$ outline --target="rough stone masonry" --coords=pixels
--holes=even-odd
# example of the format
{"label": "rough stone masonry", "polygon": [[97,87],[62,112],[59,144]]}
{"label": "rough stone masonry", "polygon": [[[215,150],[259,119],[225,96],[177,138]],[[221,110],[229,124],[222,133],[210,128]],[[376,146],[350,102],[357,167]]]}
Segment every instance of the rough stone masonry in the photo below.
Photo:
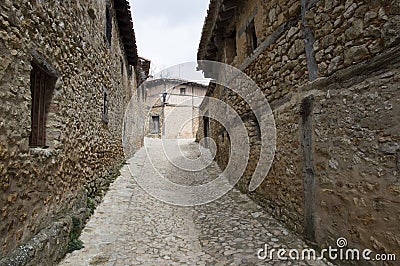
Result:
{"label": "rough stone masonry", "polygon": [[[132,96],[137,95],[136,86],[146,78],[142,65],[146,68],[150,62],[138,58],[129,4],[126,0],[103,1],[90,0],[44,1],[17,1],[3,0],[0,6],[0,207],[0,265],[51,265],[64,255],[69,241],[77,235],[90,208],[94,206],[124,159],[121,143],[124,111]],[[136,116],[136,130],[130,140],[134,150],[140,148],[143,136],[142,98],[133,96]]]}
{"label": "rough stone masonry", "polygon": [[[272,167],[261,186],[250,196],[261,204],[289,227],[321,247],[336,246],[336,238],[343,237],[347,238],[349,247],[371,249],[376,253],[394,253],[400,256],[400,211],[399,207],[400,185],[400,70],[400,6],[399,1],[311,0],[234,1],[211,0],[198,51],[198,60],[214,60],[232,65],[243,71],[255,81],[268,100],[274,113],[277,131],[277,144],[275,158]],[[242,98],[228,89],[211,83],[207,95],[224,101],[237,110],[248,130],[251,144],[250,159],[243,177],[237,185],[242,191],[248,193],[248,184],[258,161],[261,143],[258,124],[252,111]],[[230,141],[228,132],[218,123],[205,117],[201,122],[198,139],[207,135],[217,142],[217,161],[222,168],[229,162]],[[207,113],[208,108],[206,100],[201,107],[203,115]]]}

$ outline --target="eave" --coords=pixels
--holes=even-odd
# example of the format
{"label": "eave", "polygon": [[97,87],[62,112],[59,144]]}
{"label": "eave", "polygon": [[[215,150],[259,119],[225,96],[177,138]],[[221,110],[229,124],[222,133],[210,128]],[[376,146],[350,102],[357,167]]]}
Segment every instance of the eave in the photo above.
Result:
{"label": "eave", "polygon": [[120,35],[128,62],[128,64],[135,66],[138,61],[138,56],[136,42],[135,33],[133,27],[132,16],[131,14],[129,2],[125,0],[114,0],[114,6],[116,13],[116,17],[118,24]]}

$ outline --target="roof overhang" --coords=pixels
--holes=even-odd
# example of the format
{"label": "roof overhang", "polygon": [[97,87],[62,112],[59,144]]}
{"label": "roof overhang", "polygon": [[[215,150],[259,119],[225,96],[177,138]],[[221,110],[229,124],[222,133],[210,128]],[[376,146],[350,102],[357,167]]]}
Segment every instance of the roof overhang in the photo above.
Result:
{"label": "roof overhang", "polygon": [[243,1],[237,0],[211,0],[203,28],[199,47],[197,57],[198,60],[215,60],[219,45],[220,45],[219,41],[225,37],[229,36],[232,32],[234,28],[234,22],[236,15],[237,10]]}
{"label": "roof overhang", "polygon": [[116,13],[116,17],[120,34],[128,62],[131,65],[136,65],[138,61],[138,56],[136,42],[135,33],[133,27],[132,17],[128,0],[114,0],[114,6]]}

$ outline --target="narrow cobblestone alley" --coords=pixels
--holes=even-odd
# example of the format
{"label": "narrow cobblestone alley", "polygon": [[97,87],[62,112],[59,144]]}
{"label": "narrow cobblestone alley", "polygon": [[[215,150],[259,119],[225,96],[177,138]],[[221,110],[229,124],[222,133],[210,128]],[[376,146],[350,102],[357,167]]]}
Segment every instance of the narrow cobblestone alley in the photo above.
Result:
{"label": "narrow cobblestone alley", "polygon": [[[142,148],[129,162],[131,172],[126,164],[121,171],[121,175],[111,186],[109,191],[87,224],[80,238],[84,244],[84,248],[67,255],[60,265],[326,265],[323,261],[313,262],[297,261],[293,262],[283,261],[264,261],[257,258],[257,251],[267,243],[270,247],[294,248],[301,249],[306,247],[305,243],[296,236],[287,230],[246,196],[235,189],[219,199],[211,203],[194,207],[181,207],[168,204],[154,198],[145,192],[137,183],[131,173],[153,180],[149,175],[152,171],[146,152],[146,148]],[[176,182],[193,180],[199,182],[195,173],[178,169],[169,162],[162,152],[156,152],[162,149],[161,140],[153,140],[151,144],[152,149],[148,149],[151,158],[157,160],[157,169],[161,166],[163,173]],[[191,141],[187,141],[180,147],[187,158],[196,158],[199,154],[198,144]],[[215,176],[221,171],[214,162],[205,170]]]}
{"label": "narrow cobblestone alley", "polygon": [[103,265],[107,266],[152,265],[220,265],[350,265],[395,266],[400,262],[400,0],[276,0],[272,1],[204,0],[188,1],[104,0],[0,0],[0,266]]}

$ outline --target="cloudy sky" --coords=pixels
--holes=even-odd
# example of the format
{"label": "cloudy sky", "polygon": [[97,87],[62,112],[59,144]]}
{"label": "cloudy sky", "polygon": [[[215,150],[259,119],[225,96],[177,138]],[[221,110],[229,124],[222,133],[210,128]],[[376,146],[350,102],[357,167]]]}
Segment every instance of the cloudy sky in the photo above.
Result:
{"label": "cloudy sky", "polygon": [[130,4],[133,12],[134,27],[135,31],[139,55],[152,61],[152,70],[156,72],[168,67],[178,64],[196,60],[197,51],[204,21],[209,2],[209,0],[130,0]]}

